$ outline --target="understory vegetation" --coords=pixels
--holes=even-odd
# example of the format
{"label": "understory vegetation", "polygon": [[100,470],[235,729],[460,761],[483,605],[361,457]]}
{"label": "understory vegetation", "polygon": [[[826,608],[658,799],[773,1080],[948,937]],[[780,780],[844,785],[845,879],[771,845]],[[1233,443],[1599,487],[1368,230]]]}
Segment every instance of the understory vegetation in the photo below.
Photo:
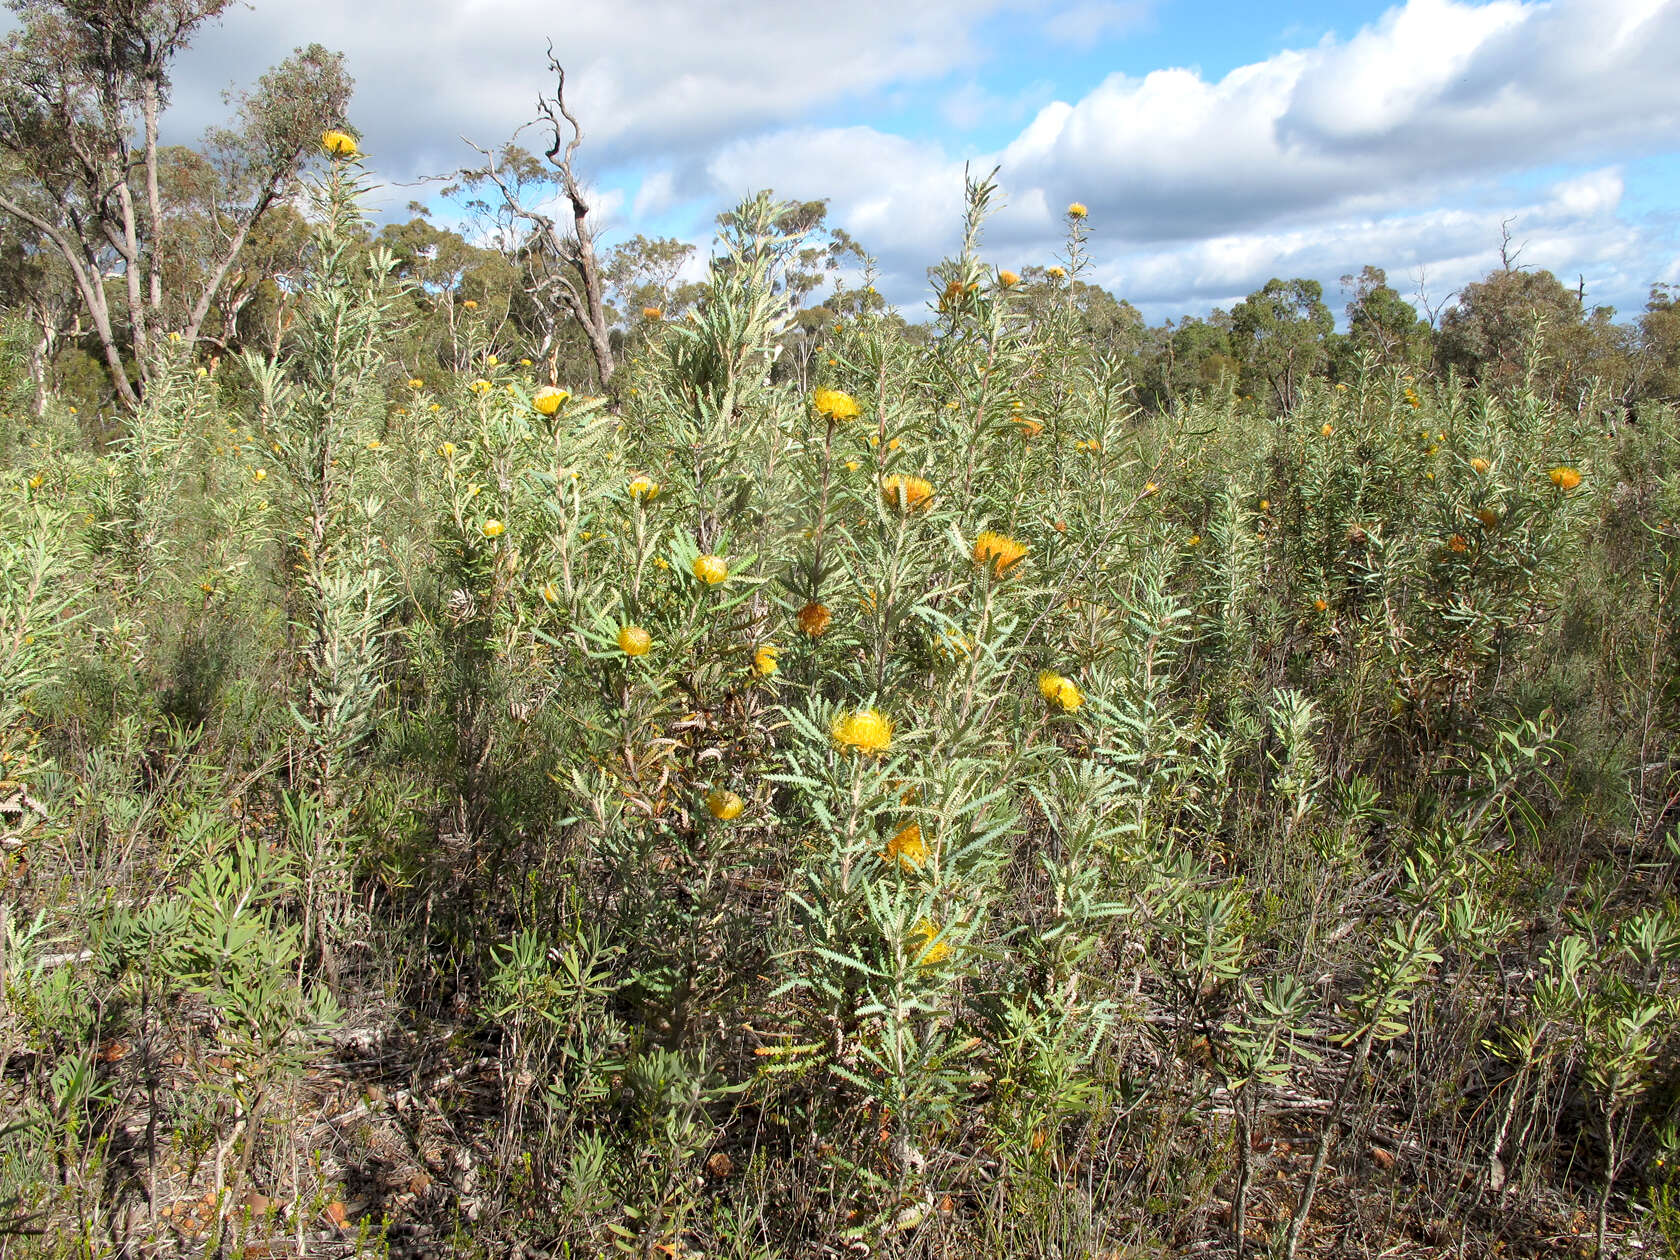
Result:
{"label": "understory vegetation", "polygon": [[1070,208],[1065,253],[1025,285],[982,255],[991,181],[971,182],[962,251],[930,269],[930,320],[916,330],[860,299],[787,371],[808,220],[764,193],[724,215],[710,270],[679,319],[649,308],[601,397],[574,391],[488,307],[454,304],[447,351],[418,355],[410,324],[418,284],[374,238],[360,208],[370,180],[349,140],[310,187],[307,242],[272,343],[213,359],[187,341],[156,338],[140,402],[113,437],[49,398],[39,419],[23,341],[0,366],[0,1255],[1087,1256],[1680,1254],[1680,904],[1680,427],[1671,403],[1627,401],[1586,374],[1561,384],[1545,318],[1530,321],[1497,378],[1370,352],[1252,398],[1228,375],[1144,399],[1130,365],[1081,331],[1086,211]]}

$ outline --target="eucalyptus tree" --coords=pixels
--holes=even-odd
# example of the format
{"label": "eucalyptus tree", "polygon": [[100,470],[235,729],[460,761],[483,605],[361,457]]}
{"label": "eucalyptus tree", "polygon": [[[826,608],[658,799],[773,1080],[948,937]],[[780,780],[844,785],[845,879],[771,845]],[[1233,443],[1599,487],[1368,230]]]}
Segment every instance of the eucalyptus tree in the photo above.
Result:
{"label": "eucalyptus tree", "polygon": [[163,245],[171,229],[165,206],[160,121],[172,93],[170,66],[204,24],[222,15],[230,0],[7,0],[21,24],[0,47],[0,156],[10,176],[0,190],[0,209],[31,227],[67,266],[122,403],[136,406],[150,368],[148,348],[164,331],[169,296],[178,297],[183,310],[181,336],[195,340],[247,238],[267,212],[289,199],[323,127],[341,123],[352,85],[339,56],[316,44],[300,49],[261,78],[253,92],[232,95],[233,126],[212,129],[203,148],[214,228],[188,293],[167,296]]}

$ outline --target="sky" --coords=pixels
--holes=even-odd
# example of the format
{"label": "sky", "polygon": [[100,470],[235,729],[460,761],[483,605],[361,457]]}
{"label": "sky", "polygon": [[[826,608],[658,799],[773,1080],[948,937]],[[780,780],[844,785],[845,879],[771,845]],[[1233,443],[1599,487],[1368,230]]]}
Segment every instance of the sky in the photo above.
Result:
{"label": "sky", "polygon": [[1274,5],[1243,0],[851,0],[831,5],[751,0],[258,0],[203,31],[177,66],[165,138],[188,142],[227,113],[222,96],[310,40],[343,51],[358,85],[349,116],[387,190],[384,213],[436,195],[422,180],[473,160],[464,138],[494,146],[534,116],[549,40],[568,71],[568,98],[586,131],[577,164],[590,181],[607,245],[641,232],[707,243],[717,214],[756,189],[830,201],[830,217],[878,258],[880,291],[913,318],[926,307],[929,267],[959,243],[964,170],[999,170],[1002,205],[981,242],[986,261],[1011,269],[1055,261],[1070,201],[1088,205],[1092,281],[1137,304],[1152,321],[1226,307],[1273,276],[1318,278],[1339,309],[1341,275],[1380,265],[1400,292],[1439,302],[1495,265],[1505,221],[1525,263],[1586,286],[1588,302],[1637,313],[1653,282],[1680,282],[1680,0],[1335,0]]}

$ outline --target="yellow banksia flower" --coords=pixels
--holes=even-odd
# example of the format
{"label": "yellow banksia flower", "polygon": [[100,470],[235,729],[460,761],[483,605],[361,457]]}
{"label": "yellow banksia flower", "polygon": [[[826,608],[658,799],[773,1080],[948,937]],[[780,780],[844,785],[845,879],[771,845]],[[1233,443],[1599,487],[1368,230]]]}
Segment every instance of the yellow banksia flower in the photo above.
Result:
{"label": "yellow banksia flower", "polygon": [[1035,419],[1020,416],[1016,416],[1011,419],[1021,436],[1025,439],[1030,439],[1041,435],[1044,429],[1043,422]]}
{"label": "yellow banksia flower", "polygon": [[268,475],[266,469],[260,467],[253,470],[253,481],[260,482],[265,481]]}
{"label": "yellow banksia flower", "polygon": [[889,839],[885,848],[880,855],[883,861],[890,863],[896,862],[903,870],[916,870],[925,865],[930,855],[919,824],[911,823],[904,827]]}
{"label": "yellow banksia flower", "polygon": [[1330,422],[1326,422],[1321,426],[1320,433],[1322,437],[1329,437],[1335,432],[1334,427]]}
{"label": "yellow banksia flower", "polygon": [[1051,278],[1057,280],[1061,280],[1066,278],[1066,273],[1065,269],[1058,265],[1054,265],[1046,269],[1046,275]]}
{"label": "yellow banksia flower", "polygon": [[1468,550],[1469,543],[1462,534],[1454,533],[1450,538],[1448,544],[1449,549],[1455,553],[1462,553]]}
{"label": "yellow banksia flower", "polygon": [[1200,534],[1192,534],[1187,541],[1187,546],[1194,548],[1200,545],[1202,540]]}
{"label": "yellow banksia flower", "polygon": [[642,307],[642,314],[643,318],[651,322],[656,322],[663,319],[664,313],[662,307],[652,305]]}
{"label": "yellow banksia flower", "polygon": [[973,643],[967,636],[956,630],[944,630],[933,643],[934,651],[941,657],[948,660],[955,660],[967,657],[973,651]]}
{"label": "yellow banksia flower", "polygon": [[1552,484],[1559,489],[1566,491],[1572,490],[1581,484],[1582,475],[1577,469],[1567,466],[1558,466],[1549,470],[1548,476]]}
{"label": "yellow banksia flower", "polygon": [[913,944],[916,965],[923,967],[934,966],[947,960],[952,952],[949,943],[940,938],[940,927],[930,919],[922,918],[910,933],[909,941]]}
{"label": "yellow banksia flower", "polygon": [[657,497],[661,485],[645,474],[637,474],[628,483],[628,491],[633,499],[649,501]]}
{"label": "yellow banksia flower", "polygon": [[447,459],[454,456],[456,452],[456,447],[454,443],[449,441],[445,441],[439,445],[438,450],[439,455]]}
{"label": "yellow banksia flower", "polygon": [[861,407],[854,397],[842,391],[830,389],[817,389],[812,392],[811,401],[814,410],[819,414],[833,420],[843,420],[855,418],[861,415]]}
{"label": "yellow banksia flower", "polygon": [[1326,612],[1329,606],[1327,601],[1322,597],[1314,598],[1313,605],[1315,611],[1321,613]]}
{"label": "yellow banksia flower", "polygon": [[1066,213],[1069,218],[1075,220],[1081,220],[1087,217],[1088,209],[1084,203],[1076,201],[1068,205]]}
{"label": "yellow banksia flower", "polygon": [[724,582],[729,576],[728,562],[716,555],[707,554],[696,556],[691,566],[691,571],[695,577],[709,585],[714,585]]}
{"label": "yellow banksia flower", "polygon": [[504,532],[504,523],[496,518],[487,518],[480,527],[482,535],[488,538],[496,538]]}
{"label": "yellow banksia flower", "polygon": [[779,649],[773,645],[761,645],[755,651],[753,659],[753,669],[760,677],[768,677],[777,673]]}
{"label": "yellow banksia flower", "polygon": [[478,395],[482,396],[489,393],[493,387],[491,382],[482,378],[478,378],[473,381],[470,386],[471,391]]}
{"label": "yellow banksia flower", "polygon": [[1500,517],[1498,512],[1490,507],[1483,507],[1475,512],[1476,519],[1487,529],[1492,529],[1499,523]]}
{"label": "yellow banksia flower", "polygon": [[711,815],[720,821],[730,821],[739,816],[744,810],[745,802],[737,793],[723,789],[715,789],[706,796],[706,806]]}
{"label": "yellow banksia flower", "polygon": [[559,598],[558,589],[552,581],[546,581],[539,589],[539,593],[544,602],[551,605],[556,604]]}
{"label": "yellow banksia flower", "polygon": [[800,629],[811,638],[820,637],[829,627],[832,618],[829,610],[825,605],[811,600],[799,609],[796,619]]}
{"label": "yellow banksia flower", "polygon": [[1029,549],[1023,544],[1005,535],[991,531],[983,531],[976,537],[973,549],[973,560],[978,566],[990,568],[995,577],[1002,577],[1027,554]]}
{"label": "yellow banksia flower", "polygon": [[542,415],[552,416],[569,400],[569,392],[552,386],[545,386],[536,391],[532,400],[532,407]]}
{"label": "yellow banksia flower", "polygon": [[338,130],[327,130],[322,133],[320,142],[323,149],[334,157],[349,158],[357,156],[358,148],[356,140],[348,133]]}
{"label": "yellow banksia flower", "polygon": [[877,710],[871,708],[852,711],[843,711],[834,718],[830,730],[833,741],[843,749],[874,755],[884,753],[890,745],[894,730],[892,720]]}
{"label": "yellow banksia flower", "polygon": [[1000,270],[998,273],[998,280],[1000,285],[1005,288],[1012,288],[1020,282],[1020,276],[1015,272],[1008,270]]}
{"label": "yellow banksia flower", "polygon": [[926,508],[929,504],[934,492],[932,484],[924,478],[894,474],[883,478],[881,485],[881,495],[884,503],[887,507],[907,512],[911,512]]}
{"label": "yellow banksia flower", "polygon": [[462,302],[463,308],[468,311],[477,311],[479,304],[475,299],[467,299]]}
{"label": "yellow banksia flower", "polygon": [[620,650],[627,656],[636,657],[646,655],[652,647],[652,639],[650,633],[642,627],[631,625],[620,628],[615,640]]}
{"label": "yellow banksia flower", "polygon": [[1490,470],[1491,466],[1490,462],[1486,459],[1478,456],[1471,459],[1470,464],[1473,470],[1479,474],[1485,474]]}
{"label": "yellow banksia flower", "polygon": [[1040,693],[1046,701],[1065,712],[1073,712],[1082,705],[1084,698],[1077,686],[1071,679],[1051,671],[1044,671],[1039,676],[1038,685]]}

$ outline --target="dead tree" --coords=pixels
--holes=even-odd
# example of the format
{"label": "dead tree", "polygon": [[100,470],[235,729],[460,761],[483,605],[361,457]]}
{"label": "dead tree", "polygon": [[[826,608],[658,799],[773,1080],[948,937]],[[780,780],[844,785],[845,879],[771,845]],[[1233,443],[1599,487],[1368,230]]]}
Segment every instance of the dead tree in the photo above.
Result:
{"label": "dead tree", "polygon": [[570,208],[570,223],[539,210],[523,192],[532,172],[522,168],[520,158],[531,159],[510,143],[498,155],[473,144],[486,159],[485,166],[460,173],[469,185],[492,183],[501,197],[500,213],[511,234],[506,242],[515,261],[526,274],[527,291],[540,309],[561,309],[584,332],[603,390],[609,386],[616,367],[604,297],[604,283],[588,201],[574,168],[574,157],[582,139],[581,127],[564,100],[565,72],[549,46],[548,63],[557,80],[553,98],[538,97],[539,124],[545,124],[551,136],[544,154],[554,173],[542,182],[556,186]]}

